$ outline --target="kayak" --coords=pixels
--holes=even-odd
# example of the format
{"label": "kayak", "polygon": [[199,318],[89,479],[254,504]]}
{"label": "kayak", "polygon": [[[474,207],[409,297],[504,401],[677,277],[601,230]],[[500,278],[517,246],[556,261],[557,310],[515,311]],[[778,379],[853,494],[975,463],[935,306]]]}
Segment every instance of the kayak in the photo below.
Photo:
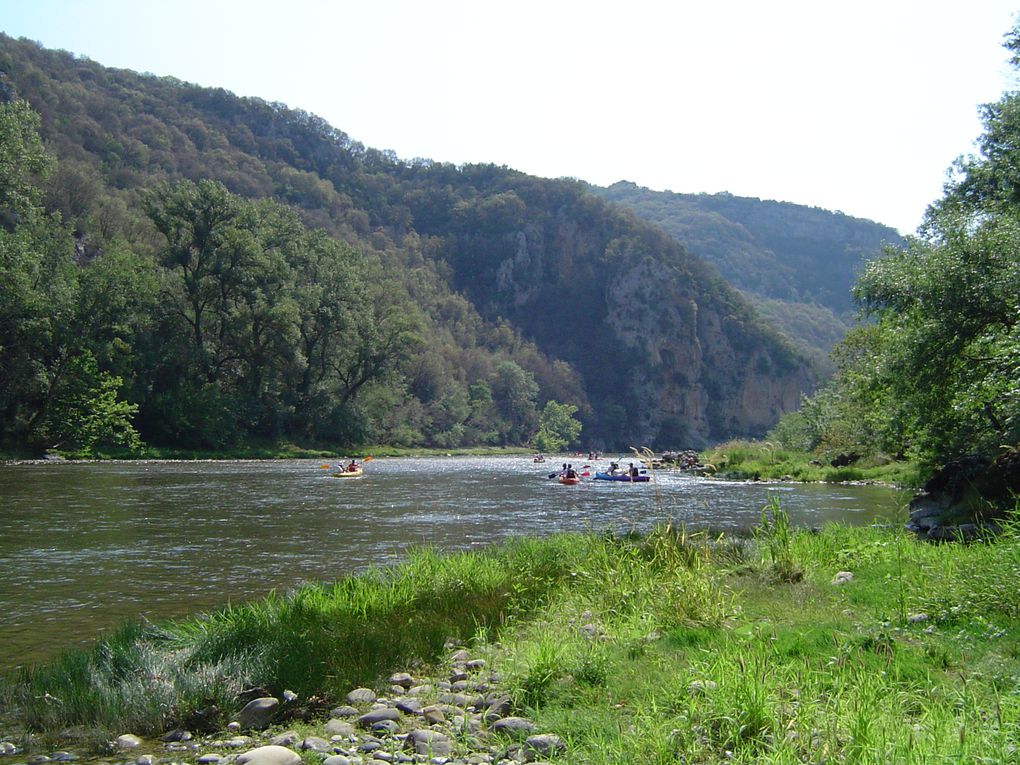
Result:
{"label": "kayak", "polygon": [[570,485],[575,485],[580,483],[581,481],[580,477],[574,477],[560,476],[558,480],[561,484]]}
{"label": "kayak", "polygon": [[363,468],[360,467],[352,471],[350,470],[346,470],[338,472],[334,472],[330,474],[332,477],[341,478],[353,478],[363,476]]}
{"label": "kayak", "polygon": [[607,473],[597,472],[594,477],[597,480],[619,481],[628,482],[646,482],[650,481],[650,476],[646,475],[631,476],[627,474],[615,474],[611,475]]}

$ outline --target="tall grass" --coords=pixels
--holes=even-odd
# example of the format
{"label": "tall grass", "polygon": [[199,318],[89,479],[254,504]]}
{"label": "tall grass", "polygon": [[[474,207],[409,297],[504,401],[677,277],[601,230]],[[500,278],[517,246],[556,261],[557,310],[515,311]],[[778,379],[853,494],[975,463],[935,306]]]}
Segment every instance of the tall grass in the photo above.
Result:
{"label": "tall grass", "polygon": [[127,725],[138,733],[154,733],[181,723],[202,709],[218,712],[209,724],[219,723],[236,708],[239,691],[253,685],[277,693],[288,688],[305,697],[312,695],[336,696],[357,685],[374,682],[395,667],[436,660],[448,638],[466,640],[480,631],[493,633],[504,624],[540,608],[550,594],[586,556],[592,541],[583,537],[564,535],[543,541],[520,539],[488,552],[441,555],[427,548],[413,552],[403,564],[326,584],[309,584],[286,596],[275,596],[229,608],[192,620],[159,626],[129,625],[88,651],[71,653],[54,664],[22,671],[10,694],[24,722],[31,728],[47,730],[77,725],[113,729]]}
{"label": "tall grass", "polygon": [[[158,732],[203,709],[237,710],[239,692],[248,685],[332,697],[355,685],[378,684],[392,670],[438,661],[447,637],[472,642],[504,681],[518,711],[567,741],[566,763],[916,763],[1017,762],[1020,743],[1020,535],[1014,522],[993,542],[931,546],[893,529],[830,525],[815,533],[791,527],[778,502],[770,502],[750,548],[666,524],[643,536],[583,535],[519,541],[479,553],[445,554],[419,549],[403,564],[161,627],[130,625],[95,649],[26,673],[8,699],[34,727],[58,729],[73,725]],[[853,580],[839,586],[832,581],[836,571],[853,571]]]}
{"label": "tall grass", "polygon": [[702,453],[702,461],[710,466],[718,476],[727,478],[773,480],[791,479],[796,481],[836,483],[862,481],[872,481],[910,487],[920,486],[926,478],[925,467],[913,462],[896,460],[879,454],[864,457],[851,466],[838,468],[828,465],[827,458],[816,454],[786,448],[772,442],[737,440],[723,443]]}
{"label": "tall grass", "polygon": [[[889,763],[1016,762],[1020,748],[1020,625],[1016,611],[1019,539],[1013,530],[991,543],[931,546],[895,530],[832,525],[816,533],[789,527],[778,504],[769,505],[756,538],[759,555],[734,566],[721,544],[671,546],[670,535],[660,530],[630,551],[627,567],[672,559],[684,563],[657,569],[682,576],[700,571],[724,597],[716,604],[718,619],[669,618],[662,609],[640,608],[645,627],[656,626],[659,632],[645,635],[636,651],[634,622],[622,600],[641,599],[635,576],[613,571],[612,561],[598,560],[592,567],[608,576],[571,593],[571,598],[537,624],[515,632],[508,661],[520,683],[543,690],[520,698],[533,706],[528,713],[571,743],[567,761],[591,763],[801,763],[806,762]],[[579,632],[577,611],[587,607],[586,621],[598,621],[599,684],[584,683],[577,657],[590,638]],[[842,569],[854,572],[854,580],[844,585],[832,584],[833,575]],[[794,570],[800,576],[776,576]]]}

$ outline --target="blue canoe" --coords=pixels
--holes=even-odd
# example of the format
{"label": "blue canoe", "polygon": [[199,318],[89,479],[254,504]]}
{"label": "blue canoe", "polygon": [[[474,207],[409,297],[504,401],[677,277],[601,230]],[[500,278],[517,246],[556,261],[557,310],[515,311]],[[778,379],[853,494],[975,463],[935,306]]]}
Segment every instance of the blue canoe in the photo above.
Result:
{"label": "blue canoe", "polygon": [[647,482],[651,479],[647,474],[635,476],[633,477],[625,473],[623,474],[615,474],[611,475],[606,473],[596,472],[594,478],[597,480],[620,481],[627,482]]}

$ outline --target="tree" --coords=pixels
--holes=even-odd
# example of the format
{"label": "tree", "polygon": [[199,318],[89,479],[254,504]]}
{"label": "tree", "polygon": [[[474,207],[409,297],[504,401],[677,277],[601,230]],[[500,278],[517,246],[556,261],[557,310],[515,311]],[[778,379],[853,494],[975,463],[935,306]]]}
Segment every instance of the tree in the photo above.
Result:
{"label": "tree", "polygon": [[122,385],[121,379],[99,369],[95,358],[86,350],[72,359],[50,406],[36,436],[53,448],[72,449],[82,456],[92,456],[98,446],[111,445],[133,450],[141,445],[140,438],[131,421],[138,408],[137,404],[131,404],[119,398],[119,390]]}
{"label": "tree", "polygon": [[531,374],[512,361],[504,361],[498,366],[491,385],[493,400],[502,419],[500,426],[500,437],[503,444],[522,444],[529,441],[537,426],[538,414],[535,400],[539,391],[538,386]]}
{"label": "tree", "polygon": [[539,418],[539,429],[534,439],[534,444],[537,449],[543,452],[556,452],[575,442],[581,432],[582,426],[573,416],[578,410],[573,404],[563,404],[550,400],[545,406]]}
{"label": "tree", "polygon": [[886,392],[887,434],[891,428],[939,462],[969,451],[994,452],[999,445],[1020,442],[1020,304],[1020,208],[994,215],[964,216],[942,212],[929,220],[935,237],[871,263],[854,289],[868,315],[875,317],[878,326],[871,334],[870,353],[859,358],[848,370],[863,375],[873,389]]}
{"label": "tree", "polygon": [[107,276],[119,270],[120,257],[115,253],[82,266],[77,261],[73,238],[57,215],[47,215],[40,205],[43,179],[52,161],[45,155],[37,134],[38,118],[22,101],[0,103],[0,296],[0,417],[0,437],[17,445],[50,446],[68,441],[86,450],[102,442],[115,442],[128,447],[137,445],[137,436],[130,421],[135,409],[117,398],[123,381],[98,365],[97,355],[110,362],[111,348],[129,320],[129,282],[118,279],[121,289],[107,292]]}
{"label": "tree", "polygon": [[[868,264],[853,290],[865,316],[874,322],[853,331],[837,350],[839,371],[832,384],[804,408],[804,423],[813,426],[818,443],[848,435],[864,446],[902,452],[911,449],[929,462],[942,463],[969,452],[992,454],[1002,445],[1020,443],[1020,222],[1020,93],[1012,92],[984,109],[985,132],[980,140],[981,156],[957,160],[956,175],[947,185],[944,197],[930,206],[920,237]],[[1006,44],[1015,54],[1020,48],[1020,25]]]}

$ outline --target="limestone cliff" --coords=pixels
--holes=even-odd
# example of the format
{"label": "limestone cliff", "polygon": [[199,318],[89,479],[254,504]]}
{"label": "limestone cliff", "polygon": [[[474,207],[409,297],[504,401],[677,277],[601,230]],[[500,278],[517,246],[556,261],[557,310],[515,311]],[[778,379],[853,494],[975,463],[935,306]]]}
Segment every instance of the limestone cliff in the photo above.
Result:
{"label": "limestone cliff", "polygon": [[595,414],[585,426],[588,436],[636,445],[684,447],[735,436],[762,435],[783,413],[795,409],[802,394],[810,390],[814,381],[808,363],[757,318],[752,308],[709,267],[660,230],[584,194],[552,211],[527,204],[512,231],[482,225],[466,226],[451,260],[462,276],[459,286],[492,316],[501,316],[513,322],[550,354],[569,361],[581,374]]}

